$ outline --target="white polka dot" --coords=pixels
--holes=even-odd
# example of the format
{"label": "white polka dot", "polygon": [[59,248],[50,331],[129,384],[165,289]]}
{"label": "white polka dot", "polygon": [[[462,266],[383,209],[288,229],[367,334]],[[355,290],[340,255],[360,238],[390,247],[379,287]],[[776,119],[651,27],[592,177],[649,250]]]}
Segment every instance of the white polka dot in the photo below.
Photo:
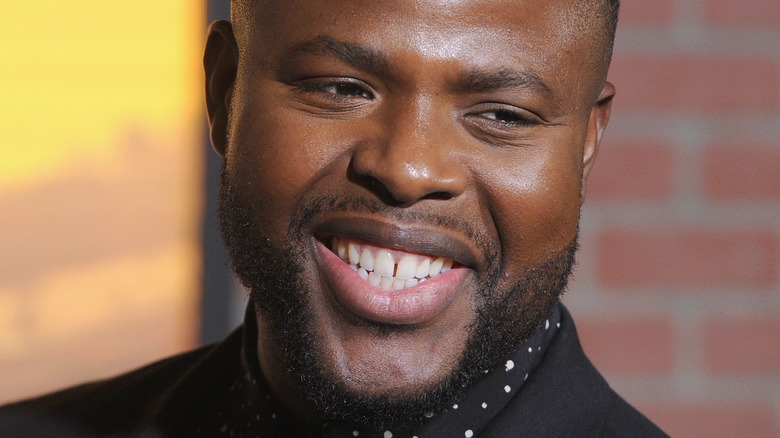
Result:
{"label": "white polka dot", "polygon": [[465,431],[465,437],[468,438],[472,438],[474,435],[473,431],[470,429]]}
{"label": "white polka dot", "polygon": [[504,388],[504,390],[506,393],[510,393],[511,391],[511,387],[508,385],[507,384]]}
{"label": "white polka dot", "polygon": [[352,433],[353,436],[355,437],[359,436],[359,431],[355,430]]}
{"label": "white polka dot", "polygon": [[560,322],[556,324],[557,328],[560,328]]}
{"label": "white polka dot", "polygon": [[513,369],[515,365],[513,361],[512,360],[508,360],[505,365],[505,367],[507,372]]}
{"label": "white polka dot", "polygon": [[547,319],[545,325],[545,329],[548,330],[550,326],[550,322],[549,319]]}
{"label": "white polka dot", "polygon": [[526,374],[524,378],[524,381],[525,379],[526,381],[529,376],[529,374]]}
{"label": "white polka dot", "polygon": [[457,410],[459,406],[457,405],[459,404],[454,404],[453,407],[454,410]]}
{"label": "white polka dot", "polygon": [[392,438],[393,436],[393,434],[389,431],[385,431],[384,434],[384,438]]}
{"label": "white polka dot", "polygon": [[481,405],[483,409],[486,409],[488,405],[487,404],[486,402],[483,402],[482,405]]}
{"label": "white polka dot", "polygon": [[529,347],[528,350],[529,353],[532,353],[533,351],[532,347]]}

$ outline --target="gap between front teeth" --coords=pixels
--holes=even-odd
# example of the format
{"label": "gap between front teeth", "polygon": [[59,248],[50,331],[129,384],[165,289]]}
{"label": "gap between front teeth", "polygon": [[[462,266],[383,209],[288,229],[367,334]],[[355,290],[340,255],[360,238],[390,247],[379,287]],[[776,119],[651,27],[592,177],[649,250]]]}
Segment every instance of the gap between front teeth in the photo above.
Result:
{"label": "gap between front teeth", "polygon": [[379,287],[385,290],[399,290],[414,286],[426,280],[437,276],[451,269],[453,261],[440,257],[435,258],[414,254],[404,254],[399,260],[395,260],[389,250],[356,243],[343,238],[333,237],[332,242],[332,250],[365,280],[373,286]]}

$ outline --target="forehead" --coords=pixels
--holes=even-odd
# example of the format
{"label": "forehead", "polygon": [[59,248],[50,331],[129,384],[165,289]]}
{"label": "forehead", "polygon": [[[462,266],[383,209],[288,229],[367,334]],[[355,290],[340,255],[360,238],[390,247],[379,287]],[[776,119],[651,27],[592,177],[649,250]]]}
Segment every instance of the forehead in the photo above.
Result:
{"label": "forehead", "polygon": [[525,70],[541,73],[551,82],[580,82],[595,78],[593,33],[586,30],[593,25],[582,25],[594,20],[582,20],[586,1],[570,0],[395,0],[391,1],[363,0],[268,0],[255,5],[247,17],[234,17],[234,21],[247,20],[237,26],[239,40],[245,60],[271,63],[285,56],[291,48],[303,42],[323,37],[357,44],[382,54],[393,64],[411,67],[436,63],[448,63],[455,69]]}

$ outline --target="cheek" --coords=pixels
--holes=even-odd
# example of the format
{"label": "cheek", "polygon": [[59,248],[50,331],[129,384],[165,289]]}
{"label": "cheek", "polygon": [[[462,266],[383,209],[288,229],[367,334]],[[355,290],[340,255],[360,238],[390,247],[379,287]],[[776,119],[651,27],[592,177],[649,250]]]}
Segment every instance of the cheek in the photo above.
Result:
{"label": "cheek", "polygon": [[536,147],[520,153],[511,150],[513,157],[504,157],[498,166],[492,166],[482,174],[484,192],[502,249],[502,263],[505,270],[514,271],[519,268],[543,262],[551,253],[559,251],[568,246],[577,233],[580,203],[581,157],[569,150],[552,147]]}
{"label": "cheek", "polygon": [[278,219],[276,225],[281,233],[286,231],[287,221],[303,198],[323,189],[323,185],[318,183],[331,163],[339,153],[336,142],[301,115],[268,105],[258,105],[239,108],[232,126],[230,147],[227,159],[229,171],[241,189],[250,194],[256,208],[271,221]]}

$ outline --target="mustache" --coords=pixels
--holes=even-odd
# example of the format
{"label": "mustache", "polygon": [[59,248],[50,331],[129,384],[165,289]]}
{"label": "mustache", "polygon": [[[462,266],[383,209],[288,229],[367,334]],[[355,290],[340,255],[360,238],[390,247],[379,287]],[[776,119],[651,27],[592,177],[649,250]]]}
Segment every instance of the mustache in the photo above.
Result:
{"label": "mustache", "polygon": [[291,219],[287,237],[300,238],[305,232],[306,226],[312,222],[316,216],[329,213],[365,213],[379,215],[400,223],[433,225],[453,231],[469,238],[483,254],[486,260],[494,259],[498,256],[499,250],[497,240],[489,237],[486,232],[474,226],[474,224],[457,215],[446,215],[436,212],[420,211],[410,207],[401,208],[390,206],[373,199],[354,197],[339,197],[331,195],[318,195],[313,199],[304,198],[295,210],[296,212]]}

